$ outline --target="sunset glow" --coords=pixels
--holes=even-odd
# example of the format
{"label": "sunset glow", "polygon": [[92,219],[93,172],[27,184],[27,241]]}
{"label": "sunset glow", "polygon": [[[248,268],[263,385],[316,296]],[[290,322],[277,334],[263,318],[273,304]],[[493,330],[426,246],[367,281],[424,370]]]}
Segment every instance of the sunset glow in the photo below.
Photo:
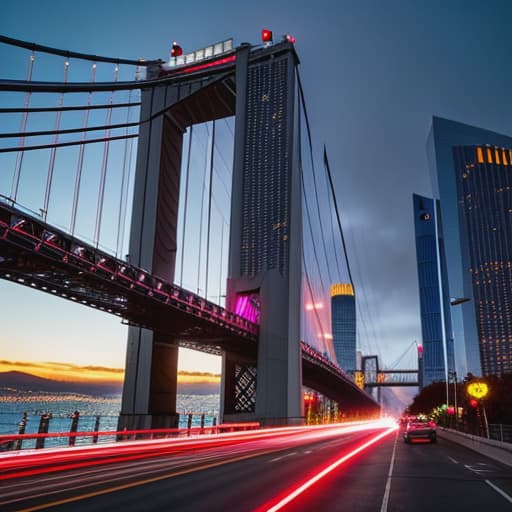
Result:
{"label": "sunset glow", "polygon": [[[25,362],[0,360],[0,373],[14,371],[26,373],[43,378],[66,382],[99,383],[122,383],[124,378],[124,369],[120,368],[113,368],[98,366],[80,366],[69,363],[51,362]],[[220,382],[220,375],[206,372],[200,372],[178,371],[178,381],[181,383],[216,383]]]}

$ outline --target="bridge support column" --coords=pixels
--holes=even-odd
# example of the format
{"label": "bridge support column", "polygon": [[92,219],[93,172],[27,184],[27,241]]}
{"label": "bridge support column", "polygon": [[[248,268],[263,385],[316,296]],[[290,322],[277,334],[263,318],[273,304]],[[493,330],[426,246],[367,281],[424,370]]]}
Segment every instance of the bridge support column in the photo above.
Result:
{"label": "bridge support column", "polygon": [[170,344],[169,340],[161,338],[152,332],[146,329],[131,327],[129,332],[128,341],[126,370],[121,411],[118,426],[119,430],[127,429],[174,428],[178,426],[179,417],[176,410],[178,347]]}

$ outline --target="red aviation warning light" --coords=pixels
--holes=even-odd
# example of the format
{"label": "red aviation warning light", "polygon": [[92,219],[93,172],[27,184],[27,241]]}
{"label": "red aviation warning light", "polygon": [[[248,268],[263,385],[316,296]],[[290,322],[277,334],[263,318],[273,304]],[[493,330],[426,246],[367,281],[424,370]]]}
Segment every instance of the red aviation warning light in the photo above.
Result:
{"label": "red aviation warning light", "polygon": [[285,38],[287,42],[289,42],[293,44],[296,42],[296,38],[294,36],[287,34],[286,34]]}
{"label": "red aviation warning light", "polygon": [[172,56],[170,57],[177,57],[183,55],[183,49],[174,41],[172,44],[171,51],[170,55]]}
{"label": "red aviation warning light", "polygon": [[262,29],[261,34],[262,42],[265,43],[270,43],[274,40],[273,39],[272,31],[271,31],[267,29]]}

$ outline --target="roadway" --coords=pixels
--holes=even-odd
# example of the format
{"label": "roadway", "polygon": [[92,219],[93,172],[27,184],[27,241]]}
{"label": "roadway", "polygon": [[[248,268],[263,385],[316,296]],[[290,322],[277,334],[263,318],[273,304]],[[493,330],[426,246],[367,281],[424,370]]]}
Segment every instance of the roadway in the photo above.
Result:
{"label": "roadway", "polygon": [[[306,433],[295,428],[288,431],[230,434],[214,438],[209,436],[177,442],[164,440],[144,443],[124,443],[125,451],[115,448],[96,448],[89,453],[80,447],[58,451],[38,451],[39,460],[22,459],[9,469],[0,465],[0,508],[3,512],[49,510],[58,512],[103,511],[135,512],[169,510],[203,512],[323,511],[382,512],[450,510],[455,511],[490,510],[497,512],[512,510],[512,470],[465,448],[440,439],[437,444],[404,444],[397,433],[382,426],[366,425],[362,430],[358,425],[351,429],[311,429]],[[310,484],[320,471],[332,470],[285,505],[281,502],[302,484]],[[370,442],[374,442],[344,462],[343,457]],[[108,458],[101,458],[100,449],[110,451]]]}

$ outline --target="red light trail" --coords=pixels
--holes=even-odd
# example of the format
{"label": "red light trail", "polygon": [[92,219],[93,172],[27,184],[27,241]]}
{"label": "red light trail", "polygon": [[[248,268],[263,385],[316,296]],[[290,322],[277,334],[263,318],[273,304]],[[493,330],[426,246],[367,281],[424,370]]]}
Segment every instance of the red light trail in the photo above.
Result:
{"label": "red light trail", "polygon": [[283,509],[288,504],[338,467],[353,457],[398,429],[398,426],[395,425],[382,432],[351,451],[345,454],[334,462],[297,487],[292,490],[287,492],[284,497],[280,498],[278,502],[272,505],[268,503],[254,512],[276,512]]}

